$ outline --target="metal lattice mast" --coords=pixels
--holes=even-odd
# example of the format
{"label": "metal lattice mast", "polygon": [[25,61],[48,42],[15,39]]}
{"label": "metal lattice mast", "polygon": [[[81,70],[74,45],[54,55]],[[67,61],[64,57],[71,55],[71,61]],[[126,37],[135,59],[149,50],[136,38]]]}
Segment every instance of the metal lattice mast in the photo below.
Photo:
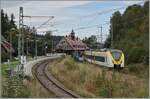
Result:
{"label": "metal lattice mast", "polygon": [[[23,7],[20,7],[19,10],[19,29],[18,42],[18,57],[20,65],[21,63],[21,56],[25,54],[22,52],[24,52],[23,47],[24,45],[23,40],[24,42],[23,37]],[[20,68],[18,66],[18,72]]]}
{"label": "metal lattice mast", "polygon": [[18,42],[18,57],[20,64],[21,62],[21,40],[22,34],[23,20],[23,7],[20,7],[19,10],[19,29]]}
{"label": "metal lattice mast", "polygon": [[101,45],[103,43],[102,32],[102,26],[100,27],[101,29]]}
{"label": "metal lattice mast", "polygon": [[112,19],[111,31],[111,48],[113,48],[113,21]]}

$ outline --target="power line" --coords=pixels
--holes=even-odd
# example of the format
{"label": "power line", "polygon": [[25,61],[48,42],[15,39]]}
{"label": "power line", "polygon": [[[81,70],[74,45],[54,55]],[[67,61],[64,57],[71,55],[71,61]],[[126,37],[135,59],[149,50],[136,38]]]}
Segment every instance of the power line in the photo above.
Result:
{"label": "power line", "polygon": [[50,20],[54,18],[55,17],[52,17],[50,18],[46,21],[37,27],[36,30],[40,28],[44,25],[48,23]]}
{"label": "power line", "polygon": [[[94,13],[84,16],[80,17],[79,20],[84,19],[82,18],[86,19],[85,18],[94,16],[99,15],[97,16],[101,15],[111,12],[117,10],[123,9],[129,6],[128,4],[128,6],[124,6],[117,8],[106,10],[99,12]],[[144,1],[141,1],[143,2],[135,3],[136,4],[142,4]],[[81,26],[79,29],[75,29],[78,30],[83,29]],[[147,1],[149,0],[144,0]],[[74,21],[76,21],[75,19]],[[73,22],[72,20],[71,22]],[[90,27],[92,27],[91,25]],[[93,27],[95,27],[94,25]],[[60,25],[60,24],[59,23],[59,25]]]}
{"label": "power line", "polygon": [[[93,25],[84,27],[75,28],[74,30],[78,31],[79,30],[87,29],[97,27],[104,25],[107,25],[111,23],[107,22],[106,23]],[[65,32],[70,32],[68,31],[62,31]]]}

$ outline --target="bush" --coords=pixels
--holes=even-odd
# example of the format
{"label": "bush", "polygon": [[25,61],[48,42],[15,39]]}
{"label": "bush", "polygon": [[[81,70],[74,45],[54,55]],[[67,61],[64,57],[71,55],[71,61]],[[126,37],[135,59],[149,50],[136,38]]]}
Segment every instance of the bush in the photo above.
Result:
{"label": "bush", "polygon": [[7,53],[3,51],[1,54],[2,62],[6,62],[9,58],[9,53]]}
{"label": "bush", "polygon": [[96,92],[98,96],[105,97],[111,97],[112,95],[112,88],[113,90],[112,86],[112,82],[111,81],[113,80],[108,80],[110,79],[106,78],[106,72],[104,69],[100,75],[99,73],[97,77],[96,78],[96,82],[95,80],[96,84]]}
{"label": "bush", "polygon": [[19,98],[17,97],[24,98],[28,98],[30,96],[30,92],[29,91],[23,84],[21,79],[20,79],[15,75],[11,77],[6,79],[5,82],[4,84],[3,82],[3,88],[2,86],[3,90],[2,97],[4,97],[11,98],[9,97],[14,98]]}
{"label": "bush", "polygon": [[138,66],[134,64],[130,64],[129,66],[128,64],[129,71],[132,72],[138,72]]}
{"label": "bush", "polygon": [[140,74],[144,75],[141,73],[145,72],[144,73],[148,71],[144,71],[149,68],[145,66],[147,66],[148,65],[140,64],[130,64],[129,66],[128,64],[129,71],[132,72],[133,72],[139,75]]}
{"label": "bush", "polygon": [[81,70],[83,71],[80,71],[80,79],[81,83],[84,83],[85,81],[85,77],[87,73],[85,70]]}
{"label": "bush", "polygon": [[75,59],[69,59],[71,60],[66,60],[64,63],[64,64],[67,68],[67,70],[76,70],[78,67],[77,63],[73,60]]}

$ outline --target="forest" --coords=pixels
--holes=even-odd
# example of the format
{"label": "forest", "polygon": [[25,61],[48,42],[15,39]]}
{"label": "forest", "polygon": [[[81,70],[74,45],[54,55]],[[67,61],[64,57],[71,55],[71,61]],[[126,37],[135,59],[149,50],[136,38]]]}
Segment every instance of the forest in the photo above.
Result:
{"label": "forest", "polygon": [[[33,56],[31,57],[35,56],[35,43],[37,40],[37,54],[38,56],[43,55],[44,55],[48,52],[52,52],[52,51],[55,47],[56,44],[61,40],[63,36],[58,36],[52,35],[52,31],[47,31],[44,35],[40,35],[36,33],[38,32],[36,31],[35,27],[24,26],[23,31],[24,29],[24,51],[27,56],[27,52],[28,54],[28,56]],[[6,12],[5,14],[3,8],[1,11],[2,28],[2,35],[9,43],[10,41],[10,36],[12,36],[12,46],[15,51],[13,54],[13,60],[15,56],[16,57],[17,57],[18,49],[18,40],[19,28],[17,26],[15,20],[14,22],[15,16],[14,18],[13,12],[10,17],[9,17]],[[6,60],[9,59],[9,53],[3,50],[2,50],[3,52],[1,54],[2,58],[2,62],[8,61]],[[46,48],[47,46],[47,50]],[[27,51],[28,49],[28,53]]]}
{"label": "forest", "polygon": [[[143,6],[139,5],[134,5],[130,6],[127,8],[126,9],[122,15],[119,11],[117,11],[114,13],[113,14],[110,21],[111,22],[110,29],[110,34],[106,41],[105,42],[104,47],[109,48],[121,49],[124,53],[126,58],[126,64],[139,63],[143,63],[148,65],[149,59],[149,21],[149,1],[146,1]],[[112,36],[113,33],[113,38]]]}

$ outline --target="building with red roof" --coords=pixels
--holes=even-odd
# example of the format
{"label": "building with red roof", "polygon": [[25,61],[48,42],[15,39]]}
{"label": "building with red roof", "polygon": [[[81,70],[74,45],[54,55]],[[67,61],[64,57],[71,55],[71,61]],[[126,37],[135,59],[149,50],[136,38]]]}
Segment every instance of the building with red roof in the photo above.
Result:
{"label": "building with red roof", "polygon": [[88,49],[87,45],[86,44],[81,41],[83,40],[79,40],[81,39],[75,36],[75,31],[74,33],[73,29],[69,36],[65,36],[56,46],[56,50],[60,52],[63,52],[71,54],[71,53],[76,52],[80,52],[85,50]]}

